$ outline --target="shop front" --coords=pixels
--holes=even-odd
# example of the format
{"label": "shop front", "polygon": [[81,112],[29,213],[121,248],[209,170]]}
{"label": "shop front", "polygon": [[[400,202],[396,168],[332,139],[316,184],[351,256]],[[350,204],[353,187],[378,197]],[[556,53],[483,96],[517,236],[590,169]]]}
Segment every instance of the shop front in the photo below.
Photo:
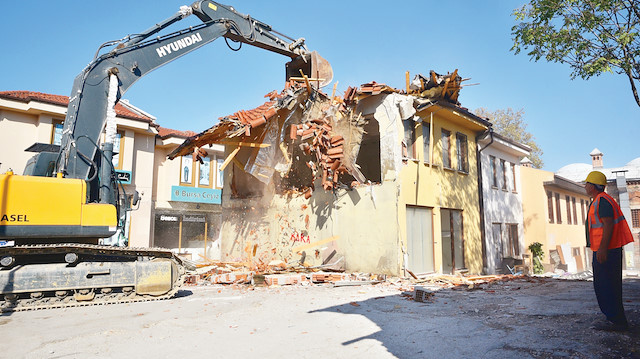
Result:
{"label": "shop front", "polygon": [[221,221],[221,210],[220,201],[221,190],[178,186],[171,186],[172,193],[168,208],[156,208],[154,224],[154,246],[168,248],[195,261],[218,260],[220,256],[219,245],[219,233]]}

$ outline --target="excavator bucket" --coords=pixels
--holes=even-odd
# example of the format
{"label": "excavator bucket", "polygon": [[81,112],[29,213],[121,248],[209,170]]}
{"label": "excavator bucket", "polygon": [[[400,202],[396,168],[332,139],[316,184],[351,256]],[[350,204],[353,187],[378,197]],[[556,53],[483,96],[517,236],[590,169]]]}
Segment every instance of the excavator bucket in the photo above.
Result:
{"label": "excavator bucket", "polygon": [[312,86],[315,85],[321,87],[325,86],[331,82],[333,78],[333,71],[331,66],[328,61],[323,58],[315,51],[301,56],[294,59],[286,64],[286,82],[291,78],[301,77],[302,75],[300,71],[309,78],[308,79]]}

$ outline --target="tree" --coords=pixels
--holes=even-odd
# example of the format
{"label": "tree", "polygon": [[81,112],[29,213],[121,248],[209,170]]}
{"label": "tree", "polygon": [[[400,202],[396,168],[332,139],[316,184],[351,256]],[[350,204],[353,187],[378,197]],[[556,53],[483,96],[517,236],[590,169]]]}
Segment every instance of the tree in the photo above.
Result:
{"label": "tree", "polygon": [[524,121],[524,108],[516,111],[510,108],[493,111],[483,108],[478,108],[473,112],[477,115],[484,118],[488,118],[493,125],[493,131],[512,140],[525,145],[531,148],[531,152],[528,157],[532,161],[534,168],[542,168],[544,163],[541,157],[543,152],[538,146],[532,134],[526,131],[527,125]]}
{"label": "tree", "polygon": [[623,74],[628,77],[633,95],[639,107],[640,99],[636,86],[640,81],[640,0],[531,0],[529,4],[517,9],[513,13],[519,23],[511,28],[514,44],[511,50],[518,54],[523,49],[531,49],[527,54],[536,61],[544,57],[548,61],[570,64],[572,70],[571,78],[581,77],[586,80],[593,76],[597,76],[604,72]]}

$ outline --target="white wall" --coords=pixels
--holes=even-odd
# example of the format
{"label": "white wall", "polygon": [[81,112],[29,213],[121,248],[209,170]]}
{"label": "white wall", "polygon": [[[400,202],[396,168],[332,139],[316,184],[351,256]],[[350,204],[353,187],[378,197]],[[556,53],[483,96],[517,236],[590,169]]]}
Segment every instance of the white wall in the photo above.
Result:
{"label": "white wall", "polygon": [[[517,224],[520,247],[520,259],[525,250],[523,219],[520,172],[519,161],[526,153],[516,154],[513,148],[506,143],[495,138],[493,143],[488,147],[484,148],[481,153],[482,181],[486,254],[485,272],[494,274],[501,264],[498,260],[503,257],[502,250],[494,241],[493,223],[502,223],[502,245],[506,247],[508,236],[506,224]],[[498,183],[497,188],[493,186],[493,173],[490,160],[493,155],[496,159]],[[500,165],[500,159],[505,160],[505,170],[507,174],[507,190],[502,190],[503,182],[502,169]],[[516,187],[514,192],[511,164],[515,165]],[[481,148],[487,145],[486,141],[481,144]]]}

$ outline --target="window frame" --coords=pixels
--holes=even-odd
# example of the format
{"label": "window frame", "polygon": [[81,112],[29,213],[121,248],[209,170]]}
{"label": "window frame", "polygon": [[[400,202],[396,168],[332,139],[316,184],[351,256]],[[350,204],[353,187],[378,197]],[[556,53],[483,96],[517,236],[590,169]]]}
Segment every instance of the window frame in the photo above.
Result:
{"label": "window frame", "polygon": [[552,191],[547,191],[548,219],[548,223],[555,223],[554,205],[553,202],[554,197]]}
{"label": "window frame", "polygon": [[631,222],[632,228],[640,228],[640,209],[631,209]]}
{"label": "window frame", "polygon": [[56,125],[60,125],[61,126],[60,133],[60,142],[62,138],[62,132],[64,128],[64,118],[63,120],[57,119],[52,119],[52,127],[51,134],[50,143],[54,145],[60,145],[61,143],[56,144],[55,142],[56,126]]}
{"label": "window frame", "polygon": [[560,203],[560,195],[559,193],[555,193],[555,197],[556,203],[555,202],[556,210],[556,223],[558,224],[562,224],[561,206]]}
{"label": "window frame", "polygon": [[[415,144],[416,142],[416,128],[417,122],[411,118],[406,120],[402,120],[403,124],[403,143],[405,144],[407,153],[405,157],[403,152],[403,160],[417,160],[417,153]],[[407,137],[408,131],[410,138]],[[407,142],[409,139],[410,143]]]}
{"label": "window frame", "polygon": [[225,158],[220,158],[216,155],[216,164],[215,168],[216,178],[216,188],[221,190],[224,186],[224,170],[220,170],[220,168],[224,162]]}
{"label": "window frame", "polygon": [[504,159],[500,159],[500,168],[502,171],[502,190],[504,191],[508,191],[508,185],[506,169],[506,162]]}
{"label": "window frame", "polygon": [[[213,173],[211,163],[212,163],[212,159],[209,154],[205,157],[201,159],[203,159],[203,163],[196,161],[198,165],[198,176],[197,187],[200,188],[213,188],[212,171]],[[206,185],[201,184],[202,174],[202,170],[204,165],[204,161],[209,163],[208,169],[209,175],[208,177],[209,181],[208,185],[204,184]]]}
{"label": "window frame", "polygon": [[492,188],[497,189],[498,189],[497,172],[497,168],[496,157],[491,155],[490,156],[491,167],[492,173]]}
{"label": "window frame", "polygon": [[512,258],[520,258],[519,231],[518,224],[506,223],[507,236],[507,246],[508,256]]}
{"label": "window frame", "polygon": [[427,164],[431,163],[430,149],[431,139],[431,131],[430,122],[426,121],[422,121],[421,125],[422,129],[423,147],[423,162]]}
{"label": "window frame", "polygon": [[[451,149],[451,131],[441,128],[441,135],[442,157],[442,166],[446,169],[453,170],[452,166]],[[445,138],[447,147],[445,153]],[[445,165],[445,157],[448,163]],[[446,153],[446,158],[445,156]]]}
{"label": "window frame", "polygon": [[576,199],[575,197],[571,197],[572,206],[573,214],[573,223],[576,225],[578,225],[577,214]]}
{"label": "window frame", "polygon": [[566,208],[567,214],[567,224],[571,225],[572,223],[571,203],[570,197],[569,195],[565,195]]}
{"label": "window frame", "polygon": [[[456,131],[456,147],[457,167],[457,171],[465,173],[469,173],[468,148],[468,142],[467,135]],[[460,145],[463,144],[463,146]]]}
{"label": "window frame", "polygon": [[509,162],[511,168],[512,178],[512,192],[517,193],[516,178],[516,170],[515,163]]}
{"label": "window frame", "polygon": [[[179,180],[180,186],[192,187],[196,187],[195,182],[196,177],[194,174],[194,163],[192,155],[186,155],[180,157]],[[185,168],[189,168],[190,182],[183,181],[184,177],[183,176],[183,172]],[[189,166],[185,166],[185,162],[188,158]]]}

